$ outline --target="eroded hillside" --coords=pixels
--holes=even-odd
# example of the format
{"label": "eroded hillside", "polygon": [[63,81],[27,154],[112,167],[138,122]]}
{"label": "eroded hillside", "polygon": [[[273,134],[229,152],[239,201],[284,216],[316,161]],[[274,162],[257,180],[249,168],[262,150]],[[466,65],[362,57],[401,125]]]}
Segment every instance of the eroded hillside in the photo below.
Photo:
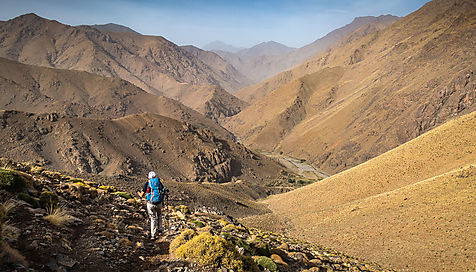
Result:
{"label": "eroded hillside", "polygon": [[[102,31],[89,26],[81,26],[73,27],[39,17],[34,14],[28,14],[0,23],[0,56],[27,64],[64,69],[85,71],[108,77],[119,77],[132,83],[150,93],[176,99],[187,97],[193,97],[197,89],[209,88],[212,92],[217,85],[225,89],[234,90],[242,86],[239,80],[244,78],[237,73],[233,74],[224,73],[218,66],[208,65],[192,54],[160,36],[147,36],[134,33]],[[221,92],[222,96],[233,96],[226,92]]]}
{"label": "eroded hillside", "polygon": [[[459,0],[449,1],[436,0],[428,3],[419,10],[399,20],[387,28],[359,38],[353,34],[344,40],[340,46],[271,79],[260,86],[271,92],[231,119],[226,126],[251,147],[268,151],[280,152],[308,160],[329,173],[335,173],[349,168],[385,152],[456,116],[476,110],[475,59],[474,43],[476,18],[474,1]],[[339,70],[339,76],[331,79],[326,71]],[[257,112],[263,112],[263,121],[257,121]]]}

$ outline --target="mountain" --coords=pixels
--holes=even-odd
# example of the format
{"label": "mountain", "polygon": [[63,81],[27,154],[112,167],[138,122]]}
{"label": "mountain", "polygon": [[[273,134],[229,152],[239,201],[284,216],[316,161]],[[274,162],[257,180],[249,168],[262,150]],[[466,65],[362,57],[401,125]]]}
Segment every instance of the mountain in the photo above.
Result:
{"label": "mountain", "polygon": [[367,32],[366,27],[344,39],[339,46],[312,59],[261,84],[260,89],[268,91],[265,96],[231,119],[226,126],[247,145],[260,150],[280,152],[304,159],[328,173],[337,173],[370,159],[414,138],[437,125],[457,116],[474,111],[476,107],[474,64],[475,54],[474,45],[475,1],[454,0],[450,1],[437,0],[428,3],[417,11],[399,20],[387,28],[359,37]]}
{"label": "mountain", "polygon": [[[274,196],[265,201],[277,216],[288,222],[288,228],[295,237],[304,238],[364,258],[393,266],[406,271],[463,271],[472,266],[474,262],[476,242],[471,238],[474,222],[467,216],[475,213],[476,151],[476,111],[450,121],[404,144],[362,164],[318,182],[287,193]],[[255,224],[265,227],[270,225],[270,220],[260,221],[255,219]]]}
{"label": "mountain", "polygon": [[[233,65],[239,71],[255,83],[258,83],[303,62],[312,57],[331,48],[336,43],[351,33],[362,27],[370,24],[379,25],[383,28],[395,22],[399,18],[391,15],[384,15],[376,17],[370,16],[356,18],[350,23],[345,26],[335,30],[307,45],[303,47],[295,49],[273,42],[264,43],[235,53],[214,51]],[[236,93],[238,97],[249,103],[253,102],[254,90],[252,86],[251,89],[246,88]]]}
{"label": "mountain", "polygon": [[79,117],[109,119],[122,117],[126,115],[149,112],[158,114],[191,124],[203,129],[207,128],[217,136],[228,139],[234,138],[230,133],[208,118],[172,99],[147,93],[129,82],[116,78],[108,78],[85,72],[48,68],[23,64],[2,58],[0,59],[0,108],[6,110],[15,110],[39,113],[49,113],[54,112]]}
{"label": "mountain", "polygon": [[128,27],[125,26],[112,23],[107,23],[109,24],[98,24],[90,25],[90,27],[94,28],[101,31],[112,32],[130,33],[133,34],[141,35],[141,34]]}
{"label": "mountain", "polygon": [[183,49],[162,37],[138,35],[129,33],[113,32],[104,32],[88,26],[73,27],[65,25],[39,17],[33,14],[27,14],[0,24],[0,56],[28,64],[64,69],[85,71],[108,77],[119,77],[132,83],[150,93],[166,96],[170,98],[191,97],[197,89],[209,88],[212,93],[217,85],[227,90],[233,90],[240,87],[241,83],[220,71],[215,70]]}
{"label": "mountain", "polygon": [[288,47],[284,45],[274,41],[267,41],[269,42],[264,42],[254,46],[253,47],[241,50],[236,53],[239,57],[244,58],[254,58],[262,56],[277,56],[291,52],[296,48],[294,48]]}
{"label": "mountain", "polygon": [[217,40],[205,45],[202,47],[204,50],[211,51],[216,51],[214,50],[229,52],[234,53],[239,51],[243,49],[242,47],[236,47]]}
{"label": "mountain", "polygon": [[110,176],[120,175],[129,176],[144,176],[152,169],[156,169],[164,179],[180,181],[203,181],[223,183],[231,181],[233,177],[257,183],[265,177],[270,178],[279,174],[280,166],[272,160],[254,154],[242,146],[231,141],[219,138],[206,129],[200,129],[188,124],[162,116],[150,113],[135,114],[112,120],[83,118],[51,113],[35,114],[16,111],[1,111],[1,125],[0,140],[2,144],[1,150],[2,156],[25,161],[35,161],[54,169],[84,173],[92,173]]}
{"label": "mountain", "polygon": [[210,67],[211,67],[216,71],[220,72],[224,78],[228,78],[231,80],[235,79],[242,83],[242,86],[246,86],[251,84],[250,80],[243,75],[235,69],[236,68],[217,54],[213,52],[203,50],[191,45],[187,46],[181,46],[182,50],[183,49],[193,56],[197,58]]}

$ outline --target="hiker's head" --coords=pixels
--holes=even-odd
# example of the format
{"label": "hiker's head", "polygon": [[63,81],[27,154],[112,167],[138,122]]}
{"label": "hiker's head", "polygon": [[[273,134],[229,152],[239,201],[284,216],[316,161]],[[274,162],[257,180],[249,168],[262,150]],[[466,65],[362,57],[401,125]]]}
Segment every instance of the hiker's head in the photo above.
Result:
{"label": "hiker's head", "polygon": [[152,172],[149,172],[148,177],[149,179],[154,178],[156,177],[156,173],[154,171],[150,171]]}

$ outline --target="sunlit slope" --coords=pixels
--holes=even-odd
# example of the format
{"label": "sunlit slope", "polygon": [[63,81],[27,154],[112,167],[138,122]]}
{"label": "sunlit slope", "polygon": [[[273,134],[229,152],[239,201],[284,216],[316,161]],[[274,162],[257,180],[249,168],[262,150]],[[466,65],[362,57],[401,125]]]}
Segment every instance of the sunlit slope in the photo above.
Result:
{"label": "sunlit slope", "polygon": [[[415,12],[399,20],[387,28],[365,35],[349,36],[341,45],[310,60],[259,85],[259,89],[266,90],[266,95],[231,119],[226,126],[248,146],[270,152],[282,152],[286,155],[305,159],[329,173],[337,173],[373,158],[410,140],[456,116],[463,115],[476,110],[475,56],[476,2],[467,0],[433,0]],[[301,84],[292,84],[311,76],[314,81],[325,81],[329,79],[323,72],[327,69],[341,69],[343,74],[324,85],[309,85],[307,92],[318,96],[300,96],[302,106],[296,111],[293,103],[283,103],[277,95],[285,97],[298,96]],[[262,107],[276,114],[267,120],[275,119],[290,125],[285,131],[274,122],[262,123],[255,107]]]}
{"label": "sunlit slope", "polygon": [[474,238],[476,206],[476,113],[472,113],[451,121],[367,162],[319,182],[288,193],[271,197],[266,202],[276,214],[290,221],[295,229],[294,234],[308,240],[312,240],[371,260],[394,265],[402,269],[407,267],[416,271],[466,271],[466,268],[473,267],[476,254],[476,242]]}

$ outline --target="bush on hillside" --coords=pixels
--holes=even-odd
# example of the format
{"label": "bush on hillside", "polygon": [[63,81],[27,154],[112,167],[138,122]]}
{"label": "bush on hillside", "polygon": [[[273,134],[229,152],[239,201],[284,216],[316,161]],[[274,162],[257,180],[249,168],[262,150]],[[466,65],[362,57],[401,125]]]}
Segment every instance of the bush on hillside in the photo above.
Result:
{"label": "bush on hillside", "polygon": [[45,209],[52,209],[56,207],[59,201],[59,199],[57,195],[53,192],[49,191],[43,191],[40,195],[40,206]]}
{"label": "bush on hillside", "polygon": [[27,193],[22,192],[18,194],[18,199],[22,200],[28,203],[35,208],[40,208],[40,204],[39,199],[36,198],[31,196]]}
{"label": "bush on hillside", "polygon": [[201,228],[205,227],[205,225],[202,221],[196,220],[192,220],[191,223],[193,223],[196,227]]}
{"label": "bush on hillside", "polygon": [[114,192],[113,194],[121,197],[127,199],[131,199],[133,198],[129,193],[125,192],[120,192],[120,191],[118,192]]}
{"label": "bush on hillside", "polygon": [[250,271],[245,266],[245,262],[243,256],[238,253],[234,245],[221,237],[204,232],[194,237],[189,241],[177,248],[175,254],[178,258],[190,260],[198,263],[201,265],[211,267],[223,267],[237,271]]}
{"label": "bush on hillside", "polygon": [[11,170],[1,169],[0,170],[0,188],[12,192],[21,192],[25,189],[26,185],[26,182],[24,178],[16,172]]}
{"label": "bush on hillside", "polygon": [[278,271],[278,267],[276,263],[270,258],[265,256],[260,256],[255,259],[255,263],[257,264],[264,269],[268,269],[268,270],[273,272]]}
{"label": "bush on hillside", "polygon": [[169,248],[171,254],[175,254],[176,249],[178,248],[190,240],[198,234],[193,230],[191,229],[188,229],[184,231],[173,240],[170,245]]}

